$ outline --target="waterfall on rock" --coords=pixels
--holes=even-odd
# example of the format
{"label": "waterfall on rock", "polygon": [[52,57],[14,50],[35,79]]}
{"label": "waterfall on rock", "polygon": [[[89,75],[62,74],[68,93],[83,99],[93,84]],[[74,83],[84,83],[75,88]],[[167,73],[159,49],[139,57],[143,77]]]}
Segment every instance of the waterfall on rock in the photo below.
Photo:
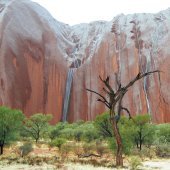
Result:
{"label": "waterfall on rock", "polygon": [[69,106],[70,96],[72,84],[73,75],[74,71],[74,68],[70,68],[67,75],[66,87],[65,91],[64,102],[63,111],[62,120],[63,122],[67,121],[67,115]]}
{"label": "waterfall on rock", "polygon": [[81,65],[81,61],[80,59],[76,59],[74,56],[74,61],[72,63],[70,67],[67,75],[66,86],[64,99],[63,108],[62,120],[63,122],[67,121],[67,116],[69,108],[70,98],[72,84],[73,76],[74,72],[76,69],[77,68]]}
{"label": "waterfall on rock", "polygon": [[67,121],[67,116],[70,100],[70,96],[72,83],[74,70],[73,68],[70,68],[68,71],[66,85],[66,87],[64,99],[63,114],[62,120],[63,122]]}

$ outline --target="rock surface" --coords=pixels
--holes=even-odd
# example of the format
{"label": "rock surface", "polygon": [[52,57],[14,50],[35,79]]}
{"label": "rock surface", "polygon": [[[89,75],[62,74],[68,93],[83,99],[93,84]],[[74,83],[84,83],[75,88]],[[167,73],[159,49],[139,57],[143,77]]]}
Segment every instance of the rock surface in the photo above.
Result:
{"label": "rock surface", "polygon": [[18,1],[19,0],[9,1],[0,2],[0,6],[1,10],[0,17],[0,84],[0,105],[7,105],[13,108],[18,108],[23,110],[26,115],[29,115],[40,112],[47,113],[52,113],[54,116],[54,122],[59,121],[62,113],[62,104],[65,87],[65,82],[68,68],[66,63],[60,50],[60,45],[59,43],[60,39],[64,39],[62,36],[62,29],[58,23],[50,16],[48,12],[39,6],[32,2],[24,0]]}
{"label": "rock surface", "polygon": [[97,96],[84,90],[88,88],[101,92],[103,85],[98,78],[99,74],[103,78],[110,74],[111,82],[115,88],[115,73],[118,73],[120,81],[125,84],[140,72],[158,69],[162,71],[161,76],[161,85],[157,74],[153,75],[135,84],[126,95],[123,101],[124,106],[128,107],[132,114],[150,113],[154,122],[170,122],[170,94],[169,90],[170,78],[170,8],[157,14],[148,14],[120,15],[116,17],[110,22],[100,21],[72,26],[56,21],[44,8],[35,3],[28,0],[2,0],[0,3],[0,89],[0,105],[7,105],[13,108],[21,108],[27,116],[37,112],[52,113],[54,118],[54,122],[61,120],[67,74],[69,66],[76,67],[74,63],[78,62],[81,65],[74,73],[69,112],[68,115],[69,121],[74,121],[80,119],[89,120],[93,120],[97,114],[103,113],[106,109],[101,103],[96,102]]}

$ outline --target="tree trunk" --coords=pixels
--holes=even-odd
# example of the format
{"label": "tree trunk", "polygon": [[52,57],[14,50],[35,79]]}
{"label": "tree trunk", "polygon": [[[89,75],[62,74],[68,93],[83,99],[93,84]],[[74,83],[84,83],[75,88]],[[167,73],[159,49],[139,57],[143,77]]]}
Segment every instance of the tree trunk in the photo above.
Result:
{"label": "tree trunk", "polygon": [[139,135],[139,149],[141,152],[143,140],[142,139],[142,132],[140,128]]}
{"label": "tree trunk", "polygon": [[3,153],[3,149],[4,145],[2,145],[4,144],[0,145],[0,155],[4,154]]}
{"label": "tree trunk", "polygon": [[139,149],[141,152],[142,149],[142,145],[143,141],[144,140],[140,139],[140,144]]}
{"label": "tree trunk", "polygon": [[123,148],[122,141],[119,130],[117,124],[115,120],[112,120],[112,125],[114,134],[116,141],[117,146],[116,161],[116,166],[121,166],[122,168],[123,164],[123,155],[122,157],[123,152]]}

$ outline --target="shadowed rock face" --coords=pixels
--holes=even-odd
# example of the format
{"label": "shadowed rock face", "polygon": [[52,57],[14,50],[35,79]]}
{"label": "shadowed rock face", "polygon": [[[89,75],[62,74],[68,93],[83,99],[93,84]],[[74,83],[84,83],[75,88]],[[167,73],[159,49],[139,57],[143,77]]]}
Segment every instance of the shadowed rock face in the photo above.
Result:
{"label": "shadowed rock face", "polygon": [[[88,88],[101,92],[103,85],[98,78],[99,74],[103,78],[110,74],[111,83],[115,88],[115,78],[114,73],[118,73],[120,81],[125,84],[140,72],[158,69],[162,71],[161,78],[161,86],[159,82],[159,77],[155,74],[135,84],[126,95],[123,103],[133,114],[150,113],[154,122],[170,122],[170,106],[170,94],[169,90],[170,78],[170,50],[169,46],[170,42],[170,9],[156,14],[121,15],[115,18],[110,22],[99,21],[88,24],[84,24],[76,25],[71,27],[55,20],[51,16],[46,10],[37,4],[27,0],[6,0],[0,2],[0,99],[0,105],[7,105],[13,108],[17,108],[22,109],[27,116],[37,112],[52,113],[54,118],[53,123],[61,120],[68,68],[76,61],[82,64],[74,73],[69,112],[68,111],[69,121],[74,121],[80,119],[89,120],[93,120],[95,116],[107,110],[101,103],[96,102],[97,96],[84,90]],[[111,27],[113,32],[111,34]]]}

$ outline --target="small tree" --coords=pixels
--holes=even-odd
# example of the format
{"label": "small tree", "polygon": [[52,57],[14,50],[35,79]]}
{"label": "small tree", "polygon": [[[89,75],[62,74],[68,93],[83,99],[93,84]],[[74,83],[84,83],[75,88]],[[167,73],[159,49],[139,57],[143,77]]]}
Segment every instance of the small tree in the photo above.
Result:
{"label": "small tree", "polygon": [[103,79],[99,76],[100,79],[104,84],[103,90],[105,93],[109,98],[109,100],[103,95],[95,91],[90,89],[85,89],[87,90],[98,95],[99,97],[98,101],[101,102],[109,108],[110,114],[110,121],[112,125],[113,133],[116,140],[117,151],[116,154],[116,166],[123,166],[123,156],[122,158],[123,150],[123,145],[121,136],[119,130],[118,123],[121,117],[121,114],[123,110],[127,112],[129,116],[129,118],[132,118],[130,113],[128,109],[122,106],[122,102],[123,98],[131,86],[132,86],[139,80],[154,73],[158,73],[161,71],[155,70],[157,71],[152,71],[144,73],[140,73],[140,71],[137,76],[124,86],[123,87],[116,73],[116,76],[117,88],[115,91],[110,84],[109,77],[108,77],[105,79]]}
{"label": "small tree", "polygon": [[9,142],[14,140],[19,132],[19,130],[22,124],[24,117],[23,113],[19,110],[13,110],[7,107],[3,106],[1,106],[0,109],[0,155],[4,154],[3,153],[3,149],[5,144],[9,143]]}
{"label": "small tree", "polygon": [[29,118],[25,119],[24,124],[25,131],[29,133],[31,137],[35,139],[36,143],[37,143],[40,138],[47,132],[48,128],[49,122],[52,118],[52,115],[48,114],[46,114],[38,113],[33,115]]}
{"label": "small tree", "polygon": [[150,116],[147,114],[143,115],[138,115],[134,117],[134,122],[133,120],[134,126],[134,141],[136,145],[136,146],[141,152],[142,148],[142,145],[146,142],[147,142],[149,146],[153,141],[154,129],[153,125],[149,123],[150,121]]}
{"label": "small tree", "polygon": [[96,118],[94,122],[94,125],[97,130],[101,136],[103,136],[105,138],[109,137],[113,137],[113,134],[111,124],[109,118],[109,114],[110,113],[106,112],[100,115],[96,116]]}

